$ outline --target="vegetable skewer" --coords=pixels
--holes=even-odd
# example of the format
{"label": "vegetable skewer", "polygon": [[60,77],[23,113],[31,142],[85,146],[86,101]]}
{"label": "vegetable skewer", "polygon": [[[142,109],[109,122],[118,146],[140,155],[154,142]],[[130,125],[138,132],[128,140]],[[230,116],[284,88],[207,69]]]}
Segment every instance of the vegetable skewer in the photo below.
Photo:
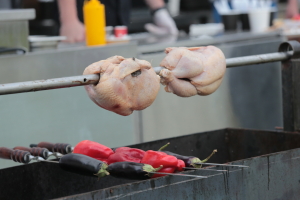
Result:
{"label": "vegetable skewer", "polygon": [[150,165],[146,164],[129,162],[120,162],[114,163],[108,166],[103,162],[87,156],[80,154],[76,154],[68,154],[63,156],[59,161],[55,161],[41,160],[39,161],[46,162],[55,163],[59,164],[62,168],[64,170],[86,176],[93,176],[93,177],[97,176],[100,178],[109,175],[119,178],[123,178],[135,180],[142,180],[147,179],[153,176],[149,174],[156,174],[176,176],[182,176],[198,178],[207,178],[206,176],[202,176],[183,174],[163,173],[155,172],[160,170],[162,166],[158,168],[154,168]]}
{"label": "vegetable skewer", "polygon": [[163,146],[158,150],[172,156],[176,157],[178,159],[182,160],[185,164],[186,167],[197,168],[201,168],[202,166],[202,165],[198,163],[204,163],[210,159],[217,151],[218,150],[213,150],[213,152],[205,159],[201,161],[198,157],[192,156],[186,156],[178,154],[168,151],[163,151],[164,149],[170,145],[170,143],[167,143],[167,144]]}
{"label": "vegetable skewer", "polygon": [[73,154],[67,154],[60,158],[59,163],[58,161],[59,164],[64,170],[88,176],[92,176],[96,175],[100,178],[110,174],[106,170],[108,166],[106,163],[105,163],[99,160],[97,160],[88,156],[80,154],[75,154],[71,153]]}
{"label": "vegetable skewer", "polygon": [[[53,152],[59,152],[63,154],[71,153],[74,149],[76,147],[72,147],[70,144],[64,143],[55,143],[45,142],[41,142],[37,144],[31,144],[30,147],[36,147],[45,148]],[[195,164],[199,166],[205,164],[202,162],[200,162],[200,158],[199,160],[196,160]],[[219,164],[213,163],[209,163],[209,165],[222,166],[224,165],[223,164]],[[127,147],[120,147],[118,148],[113,148],[114,151],[117,151],[117,149],[121,148],[125,149],[123,148],[131,149]],[[197,169],[192,166],[191,166],[185,165],[191,169],[189,170],[194,170]],[[169,144],[169,143],[160,148],[160,150],[162,150],[168,146]],[[229,167],[232,165],[226,164],[224,164],[225,165]],[[179,154],[175,154],[171,152],[173,156],[174,155],[178,155]],[[181,157],[176,157],[179,159],[181,159]],[[212,169],[210,169],[210,171],[215,171]],[[93,157],[92,155],[88,155],[88,156]],[[210,158],[212,155],[211,155],[207,158]],[[235,165],[232,167],[236,167]],[[213,154],[215,152],[211,153]],[[190,156],[185,156],[188,157]],[[207,170],[209,169],[204,169]],[[180,154],[179,156],[181,156]],[[129,159],[128,161],[130,161]],[[205,165],[207,165],[206,163]],[[247,167],[246,165],[245,167]],[[186,169],[188,169],[187,167]]]}
{"label": "vegetable skewer", "polygon": [[204,163],[212,157],[217,151],[218,150],[214,150],[207,158],[201,161],[200,159],[194,156],[185,156],[173,153],[169,151],[162,151],[177,158],[178,159],[183,160],[185,163],[187,167],[189,167],[200,168],[202,164],[203,163]]}
{"label": "vegetable skewer", "polygon": [[141,163],[129,162],[117,162],[110,164],[107,169],[107,170],[110,174],[112,176],[119,178],[123,178],[137,180],[142,180],[150,178],[154,175],[152,174],[157,174],[157,170],[158,172],[163,166],[161,165],[160,167],[156,168],[154,168],[150,165]]}
{"label": "vegetable skewer", "polygon": [[192,156],[185,156],[173,153],[174,152],[166,151],[162,151],[162,150],[166,148],[170,143],[165,144],[167,145],[162,146],[159,150],[160,151],[164,152],[175,157],[184,161],[187,167],[192,168],[199,168],[203,165],[223,166],[228,167],[237,167],[246,168],[250,166],[239,165],[221,164],[211,163],[207,163],[207,162],[217,151],[218,150],[213,150],[213,152],[205,159],[201,161],[199,158]]}

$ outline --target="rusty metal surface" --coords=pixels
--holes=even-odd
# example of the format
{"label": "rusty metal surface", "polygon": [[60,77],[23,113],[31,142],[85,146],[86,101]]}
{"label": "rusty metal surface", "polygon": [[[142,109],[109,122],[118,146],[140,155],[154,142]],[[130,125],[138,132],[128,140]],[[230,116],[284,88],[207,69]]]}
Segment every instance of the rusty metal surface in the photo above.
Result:
{"label": "rusty metal surface", "polygon": [[299,78],[300,74],[300,60],[299,62],[300,54],[300,46],[299,42],[293,41],[289,41],[281,44],[279,48],[280,52],[290,51],[291,50],[294,52],[291,60],[283,61],[282,64],[282,88],[283,110],[283,115],[284,131],[300,131],[300,86]]}
{"label": "rusty metal surface", "polygon": [[[300,173],[297,169],[300,163],[300,134],[287,132],[234,129],[217,130],[139,144],[131,146],[146,150],[151,149],[157,149],[168,142],[172,143],[166,150],[185,155],[193,155],[202,159],[209,155],[213,149],[218,149],[218,153],[213,156],[209,162],[222,163],[231,161],[235,164],[249,165],[250,169],[230,168],[228,173],[197,170],[184,173],[210,177],[206,179],[201,179],[185,177],[164,177],[142,181],[136,181],[106,177],[100,179],[79,175],[64,171],[55,163],[34,163],[0,170],[0,178],[1,182],[0,199],[51,199],[55,198],[68,199],[144,199],[263,199],[281,199],[285,196],[295,200],[300,194]],[[223,167],[214,167],[214,169],[226,169]]]}
{"label": "rusty metal surface", "polygon": [[284,62],[283,61],[282,68],[282,80],[283,102],[283,108],[284,126],[284,130],[287,131],[300,131],[300,103],[299,105],[300,99],[300,84],[299,80],[300,74],[300,60],[298,59],[299,60],[295,60]]}

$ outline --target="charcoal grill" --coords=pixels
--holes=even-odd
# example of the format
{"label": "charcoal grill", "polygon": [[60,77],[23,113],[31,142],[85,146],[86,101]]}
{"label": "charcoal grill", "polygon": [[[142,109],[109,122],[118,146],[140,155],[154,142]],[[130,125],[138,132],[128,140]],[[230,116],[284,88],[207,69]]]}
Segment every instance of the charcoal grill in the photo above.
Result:
{"label": "charcoal grill", "polygon": [[[195,155],[203,159],[214,149],[218,149],[218,153],[211,158],[210,162],[219,163],[230,163],[250,166],[246,168],[227,167],[228,172],[219,172],[194,170],[183,173],[210,176],[206,179],[184,177],[168,176],[142,181],[136,181],[113,178],[109,176],[99,179],[80,175],[64,171],[55,163],[34,163],[0,170],[0,178],[1,182],[0,199],[124,199],[138,200],[143,199],[272,199],[300,199],[300,171],[298,167],[300,163],[300,110],[300,82],[298,78],[300,74],[300,66],[299,55],[300,45],[296,42],[288,42],[280,45],[280,51],[292,52],[293,58],[282,61],[282,73],[284,120],[284,127],[275,131],[250,130],[229,128],[220,130],[199,133],[138,144],[130,146],[145,150],[158,149],[168,142],[172,143],[167,150],[186,155]],[[221,166],[216,166],[211,169],[226,169]]]}

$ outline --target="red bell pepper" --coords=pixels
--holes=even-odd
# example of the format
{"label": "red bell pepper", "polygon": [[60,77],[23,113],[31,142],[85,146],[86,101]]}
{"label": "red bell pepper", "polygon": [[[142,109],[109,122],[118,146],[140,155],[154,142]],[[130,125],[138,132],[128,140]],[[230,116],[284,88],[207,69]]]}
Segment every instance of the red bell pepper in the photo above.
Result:
{"label": "red bell pepper", "polygon": [[[167,153],[157,151],[147,150],[142,160],[141,159],[141,163],[152,165],[152,167],[157,168],[161,166],[162,164],[163,168],[162,169],[157,172],[171,173],[175,173],[174,172],[177,168],[178,163],[178,159],[176,157],[165,154]],[[164,176],[166,175],[157,174],[154,174],[152,178]]]}
{"label": "red bell pepper", "polygon": [[106,146],[99,143],[87,140],[86,140],[79,142],[74,148],[73,153],[83,154],[101,161],[107,162],[109,156],[114,153],[112,149]]}
{"label": "red bell pepper", "polygon": [[110,155],[108,159],[108,164],[114,163],[117,162],[122,162],[126,161],[129,162],[133,162],[140,163],[141,159],[144,157],[145,153],[145,151],[139,149],[126,147],[120,147],[116,149],[115,148],[115,153]]}
{"label": "red bell pepper", "polygon": [[176,172],[179,172],[184,171],[184,167],[186,167],[186,166],[183,160],[178,159],[177,167]]}

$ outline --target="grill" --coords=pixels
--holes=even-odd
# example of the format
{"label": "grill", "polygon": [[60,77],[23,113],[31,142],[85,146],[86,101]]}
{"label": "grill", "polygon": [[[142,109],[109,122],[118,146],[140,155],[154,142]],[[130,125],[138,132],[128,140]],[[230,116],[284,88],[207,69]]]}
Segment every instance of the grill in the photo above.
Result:
{"label": "grill", "polygon": [[[211,158],[210,162],[219,163],[227,163],[250,166],[248,168],[226,167],[222,166],[208,167],[212,169],[227,169],[227,172],[206,171],[198,170],[187,171],[183,173],[209,177],[205,179],[187,177],[169,176],[141,181],[118,179],[109,176],[99,179],[80,175],[64,171],[55,163],[39,162],[0,170],[1,189],[0,194],[0,199],[51,199],[55,198],[68,199],[129,199],[133,200],[148,199],[299,199],[300,193],[300,172],[298,168],[300,161],[300,136],[298,132],[300,125],[300,87],[298,77],[300,77],[300,62],[294,58],[299,58],[299,43],[291,42],[280,45],[280,51],[292,52],[292,59],[282,58],[282,70],[284,121],[284,127],[274,131],[235,129],[225,129],[188,135],[133,145],[131,147],[139,148],[145,150],[158,149],[169,141],[171,144],[168,150],[184,155],[197,155],[201,159],[210,154],[213,149],[218,149],[218,153]],[[5,88],[7,94],[9,89]]]}
{"label": "grill", "polygon": [[167,176],[143,181],[136,181],[113,178],[109,176],[99,179],[80,175],[64,171],[55,163],[34,163],[0,170],[0,177],[2,181],[0,195],[1,199],[48,199],[64,197],[63,199],[227,199],[276,199],[296,199],[300,196],[299,183],[300,172],[298,168],[300,161],[300,134],[288,132],[233,129],[224,129],[206,132],[134,145],[132,147],[140,148],[145,150],[152,149],[157,149],[168,142],[172,143],[168,150],[185,155],[200,155],[200,159],[209,154],[213,149],[217,148],[219,152],[211,158],[210,162],[240,164],[249,166],[249,168],[223,167],[215,167],[211,169],[228,169],[228,172],[196,171],[183,172],[189,174],[210,176],[206,179]]}

